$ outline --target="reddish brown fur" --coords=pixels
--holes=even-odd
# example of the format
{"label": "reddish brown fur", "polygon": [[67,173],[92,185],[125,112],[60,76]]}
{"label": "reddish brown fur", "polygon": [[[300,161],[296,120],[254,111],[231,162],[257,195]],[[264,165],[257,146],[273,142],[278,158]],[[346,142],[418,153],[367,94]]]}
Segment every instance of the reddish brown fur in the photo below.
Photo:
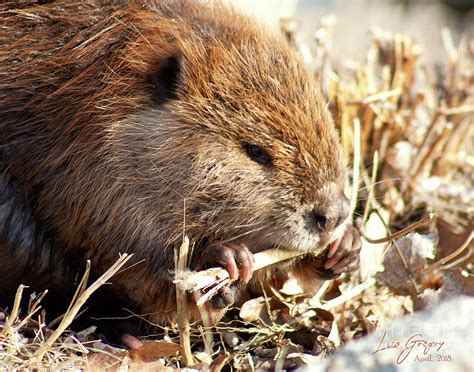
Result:
{"label": "reddish brown fur", "polygon": [[[233,240],[244,243],[254,252],[276,246],[305,251],[326,246],[335,234],[310,234],[304,229],[302,215],[308,205],[324,205],[330,198],[341,197],[346,180],[345,167],[336,132],[318,88],[297,54],[283,39],[265,32],[250,20],[220,6],[208,8],[192,1],[157,1],[144,7],[139,4],[100,6],[90,3],[61,3],[27,7],[17,10],[10,4],[0,6],[0,112],[0,159],[7,174],[14,179],[35,219],[55,241],[51,251],[62,251],[79,269],[86,258],[91,258],[96,274],[101,273],[123,252],[134,252],[136,261],[145,260],[117,277],[114,282],[118,292],[124,292],[146,312],[153,312],[159,320],[174,313],[174,296],[170,282],[174,247],[180,243],[184,232],[195,242],[197,253],[206,241]],[[177,57],[181,66],[180,78],[172,99],[157,103],[150,81],[168,57]],[[254,143],[266,148],[272,159],[272,169],[267,169],[249,159],[242,149],[243,143]],[[258,274],[257,279],[268,279],[272,272]],[[16,257],[25,253],[15,250]]]}

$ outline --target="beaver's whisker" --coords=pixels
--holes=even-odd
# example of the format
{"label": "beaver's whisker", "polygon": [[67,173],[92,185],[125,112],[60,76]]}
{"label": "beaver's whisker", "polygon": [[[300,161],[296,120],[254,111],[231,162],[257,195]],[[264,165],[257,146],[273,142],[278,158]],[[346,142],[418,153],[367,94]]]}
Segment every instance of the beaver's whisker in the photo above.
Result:
{"label": "beaver's whisker", "polygon": [[367,184],[365,187],[359,188],[359,192],[360,191],[370,188],[373,185],[383,184],[384,183],[389,182],[402,180],[402,178],[389,178],[391,179],[382,180],[372,183]]}

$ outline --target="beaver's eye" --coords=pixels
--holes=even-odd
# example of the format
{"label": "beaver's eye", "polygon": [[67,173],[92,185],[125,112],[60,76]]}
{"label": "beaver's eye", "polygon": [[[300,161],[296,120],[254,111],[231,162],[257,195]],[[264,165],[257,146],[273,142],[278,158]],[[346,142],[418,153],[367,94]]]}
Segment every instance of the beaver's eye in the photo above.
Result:
{"label": "beaver's eye", "polygon": [[260,146],[251,144],[245,144],[245,149],[249,157],[256,162],[261,164],[264,165],[268,165],[272,162],[271,161],[269,154],[263,149]]}

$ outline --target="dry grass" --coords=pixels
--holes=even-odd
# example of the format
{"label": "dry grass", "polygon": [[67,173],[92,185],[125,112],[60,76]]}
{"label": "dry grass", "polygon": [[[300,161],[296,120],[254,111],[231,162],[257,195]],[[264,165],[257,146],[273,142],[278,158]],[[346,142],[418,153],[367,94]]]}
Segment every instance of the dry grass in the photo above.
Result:
{"label": "dry grass", "polygon": [[[103,285],[126,264],[132,256],[124,254],[117,260],[115,264],[93,283],[86,288],[90,267],[89,261],[85,272],[69,308],[61,319],[56,323],[59,323],[54,331],[46,326],[44,319],[44,314],[39,314],[41,298],[47,293],[42,294],[31,302],[26,316],[22,320],[17,316],[24,286],[19,286],[11,312],[5,320],[0,337],[0,366],[8,369],[19,368],[48,369],[69,368],[83,364],[84,360],[79,356],[89,352],[90,348],[80,342],[75,335],[66,330],[70,325],[88,299],[99,287]],[[34,333],[34,336],[29,338],[24,335]]]}

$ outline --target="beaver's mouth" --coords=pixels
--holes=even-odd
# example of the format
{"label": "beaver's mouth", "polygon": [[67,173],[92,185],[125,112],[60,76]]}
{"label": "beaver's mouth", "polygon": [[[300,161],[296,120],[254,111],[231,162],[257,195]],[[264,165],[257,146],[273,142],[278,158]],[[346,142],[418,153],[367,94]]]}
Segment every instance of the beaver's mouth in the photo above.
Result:
{"label": "beaver's mouth", "polygon": [[348,219],[340,225],[334,230],[330,232],[323,234],[318,234],[314,240],[314,244],[301,244],[301,241],[296,240],[295,244],[288,244],[287,249],[294,250],[302,251],[304,253],[310,253],[317,254],[321,253],[326,250],[331,251],[336,251],[340,244],[346,230],[349,225],[349,219]]}
{"label": "beaver's mouth", "polygon": [[340,241],[344,235],[344,234],[351,223],[349,218],[347,218],[342,224],[335,229],[331,236],[330,244],[331,244],[339,240]]}

